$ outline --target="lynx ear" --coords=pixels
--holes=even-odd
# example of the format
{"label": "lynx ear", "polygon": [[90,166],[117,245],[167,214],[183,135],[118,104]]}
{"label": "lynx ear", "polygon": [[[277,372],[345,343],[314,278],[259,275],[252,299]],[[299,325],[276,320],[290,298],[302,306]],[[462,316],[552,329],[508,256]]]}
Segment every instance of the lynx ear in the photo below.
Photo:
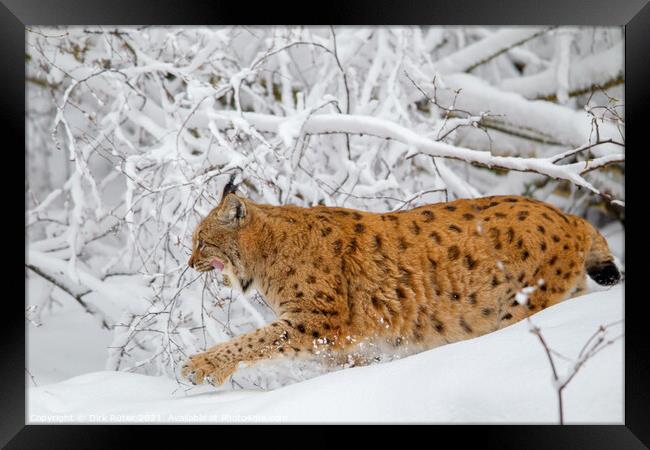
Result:
{"label": "lynx ear", "polygon": [[244,202],[234,194],[230,193],[223,200],[220,208],[217,214],[217,219],[224,224],[238,224],[246,217],[247,209]]}

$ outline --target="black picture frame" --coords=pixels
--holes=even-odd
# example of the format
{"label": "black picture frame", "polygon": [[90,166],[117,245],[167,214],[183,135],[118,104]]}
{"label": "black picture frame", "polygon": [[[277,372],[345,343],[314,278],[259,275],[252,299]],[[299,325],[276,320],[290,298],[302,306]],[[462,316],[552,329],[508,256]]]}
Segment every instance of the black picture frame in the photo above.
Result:
{"label": "black picture frame", "polygon": [[[0,80],[3,102],[0,114],[8,132],[2,142],[5,151],[2,161],[10,167],[19,167],[21,161],[25,163],[18,150],[24,144],[25,90],[25,63],[24,48],[25,26],[66,24],[123,25],[283,24],[287,22],[313,24],[361,24],[500,25],[580,25],[625,26],[625,63],[626,147],[633,150],[632,159],[636,161],[648,146],[641,129],[644,125],[643,112],[650,103],[650,44],[650,6],[646,0],[513,0],[491,1],[451,0],[398,2],[385,0],[371,1],[324,2],[320,4],[260,2],[150,0],[136,2],[101,0],[0,0],[1,59]],[[444,442],[465,444],[475,440],[483,445],[515,449],[547,448],[632,449],[650,446],[650,388],[650,345],[645,333],[645,295],[626,295],[640,285],[639,276],[643,263],[629,262],[638,256],[643,259],[645,240],[633,228],[643,226],[640,222],[642,185],[626,190],[626,204],[631,206],[626,231],[626,242],[633,242],[634,248],[631,255],[626,244],[625,361],[625,425],[535,426],[472,426],[461,429],[444,426],[424,431],[430,445],[456,445]],[[11,269],[18,272],[20,264],[5,270],[5,306],[12,310],[1,328],[2,382],[0,388],[0,444],[9,448],[110,448],[135,446],[137,442],[124,435],[145,434],[164,439],[167,447],[175,440],[186,446],[201,445],[198,435],[188,435],[185,429],[160,426],[113,426],[25,425],[25,323],[16,296],[9,294]],[[10,179],[8,172],[18,178],[17,170],[5,171],[5,204],[19,213],[20,196],[12,194],[20,183]],[[643,163],[626,164],[626,189],[634,181],[643,169]],[[19,232],[19,220],[3,221],[8,233]],[[387,436],[383,428],[381,434],[370,429],[364,438]],[[224,439],[223,434],[212,433],[213,445]],[[15,145],[9,145],[8,137],[14,137]],[[290,12],[300,16],[290,20]],[[226,427],[220,427],[218,433],[224,433]]]}

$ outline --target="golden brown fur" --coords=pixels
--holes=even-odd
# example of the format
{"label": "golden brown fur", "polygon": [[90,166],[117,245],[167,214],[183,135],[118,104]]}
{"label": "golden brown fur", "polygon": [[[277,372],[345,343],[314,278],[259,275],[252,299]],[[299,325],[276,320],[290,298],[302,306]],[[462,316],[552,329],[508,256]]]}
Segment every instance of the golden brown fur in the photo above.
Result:
{"label": "golden brown fur", "polygon": [[[340,208],[260,205],[230,193],[196,228],[190,265],[200,270],[211,270],[214,257],[225,264],[224,271],[245,291],[255,287],[278,314],[276,322],[211,348],[190,358],[183,373],[195,382],[222,383],[241,364],[279,356],[326,354],[342,360],[363,346],[409,353],[484,334],[516,322],[585,288],[585,268],[597,281],[611,284],[619,279],[605,240],[582,218],[565,214],[548,204],[518,196],[499,196],[428,205],[406,211],[379,214]],[[535,286],[526,304],[517,303],[515,296],[525,287]]]}

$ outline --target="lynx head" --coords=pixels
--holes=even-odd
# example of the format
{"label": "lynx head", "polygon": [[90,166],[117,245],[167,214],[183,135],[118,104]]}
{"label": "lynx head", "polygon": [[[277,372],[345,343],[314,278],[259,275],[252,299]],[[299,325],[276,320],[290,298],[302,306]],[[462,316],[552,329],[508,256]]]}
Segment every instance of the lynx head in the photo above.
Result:
{"label": "lynx head", "polygon": [[207,215],[197,226],[192,237],[192,253],[188,262],[189,266],[201,272],[206,272],[216,269],[220,271],[224,270],[238,278],[238,274],[244,273],[241,260],[240,243],[240,234],[242,230],[250,221],[250,212],[245,201],[226,189],[222,202]]}

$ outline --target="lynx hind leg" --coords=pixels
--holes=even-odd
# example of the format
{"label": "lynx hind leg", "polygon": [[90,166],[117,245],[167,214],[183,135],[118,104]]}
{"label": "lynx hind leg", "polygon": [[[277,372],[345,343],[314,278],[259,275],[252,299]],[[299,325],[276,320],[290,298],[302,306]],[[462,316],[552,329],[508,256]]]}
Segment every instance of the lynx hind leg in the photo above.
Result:
{"label": "lynx hind leg", "polygon": [[211,347],[207,351],[191,356],[182,368],[181,375],[187,378],[194,384],[201,384],[206,381],[213,385],[218,386],[224,383],[237,369],[240,363],[252,364],[260,360],[300,353],[308,343],[285,321],[277,321],[253,332],[244,334],[224,343]]}
{"label": "lynx hind leg", "polygon": [[587,288],[587,278],[586,273],[583,272],[577,279],[576,283],[570,294],[567,298],[572,298],[580,296],[586,294]]}

